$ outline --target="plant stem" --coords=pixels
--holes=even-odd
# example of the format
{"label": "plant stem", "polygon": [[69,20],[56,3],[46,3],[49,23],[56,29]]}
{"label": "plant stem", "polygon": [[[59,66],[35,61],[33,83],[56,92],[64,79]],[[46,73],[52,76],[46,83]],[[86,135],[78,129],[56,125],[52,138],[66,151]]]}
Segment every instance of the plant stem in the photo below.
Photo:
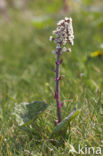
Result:
{"label": "plant stem", "polygon": [[59,76],[60,68],[60,62],[59,64],[60,60],[60,56],[61,48],[60,48],[56,50],[58,51],[57,52],[56,55],[57,53],[56,67],[56,72],[55,70],[56,74],[56,80],[55,78],[56,82],[56,91],[55,95],[56,93],[58,98],[56,98],[57,110],[58,122],[61,122],[62,118],[61,115],[61,111],[59,106],[60,100],[60,83],[59,79],[58,79],[60,75]]}

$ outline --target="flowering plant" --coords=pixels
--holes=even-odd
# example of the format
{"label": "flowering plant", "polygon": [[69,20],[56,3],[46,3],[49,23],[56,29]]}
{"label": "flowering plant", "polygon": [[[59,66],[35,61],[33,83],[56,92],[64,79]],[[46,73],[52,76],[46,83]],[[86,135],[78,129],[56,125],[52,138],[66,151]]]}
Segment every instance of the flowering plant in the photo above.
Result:
{"label": "flowering plant", "polygon": [[68,44],[73,46],[74,44],[73,39],[74,41],[73,29],[72,22],[72,18],[65,17],[65,19],[64,20],[60,20],[57,24],[57,27],[55,31],[53,31],[53,36],[50,36],[50,41],[54,41],[56,44],[56,50],[52,52],[55,53],[57,55],[56,64],[56,69],[55,71],[56,75],[55,79],[56,83],[55,96],[54,96],[56,100],[57,108],[57,110],[58,120],[54,121],[56,122],[56,125],[60,122],[62,121],[61,110],[62,105],[63,107],[63,102],[60,101],[60,82],[61,78],[60,73],[60,63],[61,65],[63,61],[64,60],[60,59],[60,57],[63,53],[64,52],[71,52],[71,49],[68,47],[67,46]]}
{"label": "flowering plant", "polygon": [[[71,52],[71,50],[68,46],[67,48],[67,44],[72,45],[73,45],[73,39],[74,39],[72,23],[72,19],[70,18],[65,17],[65,19],[60,21],[57,23],[57,27],[55,31],[53,31],[53,36],[50,36],[50,41],[54,41],[56,44],[56,49],[57,50],[53,51],[56,55],[57,56],[56,63],[56,68],[55,73],[56,77],[55,78],[56,86],[54,98],[55,98],[57,106],[57,112],[58,120],[55,121],[56,125],[56,126],[53,130],[52,134],[50,135],[51,137],[56,136],[61,136],[61,133],[65,134],[66,131],[68,126],[68,123],[77,116],[79,112],[74,109],[74,111],[65,118],[62,121],[61,110],[62,105],[63,107],[63,102],[60,101],[60,82],[61,78],[60,73],[60,63],[61,65],[63,61],[64,60],[60,59],[61,55],[65,52]],[[28,131],[29,129],[31,133],[31,128],[33,131],[35,127],[44,137],[44,134],[43,134],[35,123],[35,120],[46,110],[48,106],[49,105],[42,101],[35,101],[31,103],[22,103],[19,105],[16,104],[13,113],[15,116],[19,126],[24,130]]]}

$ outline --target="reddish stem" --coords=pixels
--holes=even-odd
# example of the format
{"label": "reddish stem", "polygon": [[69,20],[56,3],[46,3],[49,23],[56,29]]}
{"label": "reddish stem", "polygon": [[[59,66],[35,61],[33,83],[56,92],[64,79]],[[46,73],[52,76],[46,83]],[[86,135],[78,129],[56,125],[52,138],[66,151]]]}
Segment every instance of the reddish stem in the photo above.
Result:
{"label": "reddish stem", "polygon": [[[55,78],[56,82],[56,86],[55,97],[57,106],[57,110],[58,122],[61,122],[62,118],[61,116],[61,112],[59,104],[60,100],[60,79],[57,78],[61,76],[59,75],[60,69],[60,63],[56,63],[56,72],[55,70],[56,74],[56,80]],[[58,50],[57,48],[57,52],[56,55],[57,53],[57,58],[56,62],[60,62],[60,56],[61,48],[59,48]],[[57,99],[57,97],[58,97],[58,98]]]}

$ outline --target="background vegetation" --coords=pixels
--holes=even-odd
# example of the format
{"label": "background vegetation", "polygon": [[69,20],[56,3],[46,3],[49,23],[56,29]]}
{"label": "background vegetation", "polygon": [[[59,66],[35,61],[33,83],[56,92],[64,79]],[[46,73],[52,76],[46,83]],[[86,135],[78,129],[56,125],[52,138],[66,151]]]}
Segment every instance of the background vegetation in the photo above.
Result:
{"label": "background vegetation", "polygon": [[[82,1],[70,1],[68,13],[63,11],[63,3],[58,0],[36,0],[30,2],[26,10],[8,7],[8,15],[10,19],[6,22],[1,16],[0,23],[0,156],[38,156],[42,155],[46,156],[55,155],[59,156],[68,155],[70,148],[69,144],[71,144],[77,149],[79,144],[84,147],[86,145],[96,147],[103,147],[103,56],[90,58],[90,54],[94,51],[102,50],[103,44],[103,14],[101,10],[101,1]],[[61,73],[63,78],[61,82],[61,93],[62,99],[65,102],[62,111],[62,116],[65,117],[72,111],[75,106],[81,110],[79,115],[71,124],[71,133],[68,128],[68,134],[64,141],[64,145],[55,139],[56,143],[55,145],[51,143],[51,141],[47,139],[52,131],[54,124],[54,120],[57,119],[56,114],[56,106],[54,96],[54,87],[55,89],[54,78],[55,74],[53,71],[55,67],[55,56],[51,52],[55,47],[55,45],[49,42],[49,37],[56,26],[56,22],[66,16],[73,18],[73,23],[75,39],[75,43],[71,53],[66,53],[63,57],[64,61],[61,69]],[[18,127],[15,117],[12,114],[15,104],[19,105],[22,102],[31,102],[36,100],[44,101],[50,105],[47,110],[36,122],[40,129],[39,133],[35,128],[35,134],[30,134],[25,132]]]}

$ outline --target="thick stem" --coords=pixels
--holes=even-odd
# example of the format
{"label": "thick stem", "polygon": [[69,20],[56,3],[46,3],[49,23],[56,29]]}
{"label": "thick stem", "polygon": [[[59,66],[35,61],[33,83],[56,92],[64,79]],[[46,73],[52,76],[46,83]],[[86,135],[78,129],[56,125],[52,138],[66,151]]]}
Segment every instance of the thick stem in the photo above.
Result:
{"label": "thick stem", "polygon": [[61,115],[61,111],[59,106],[60,100],[60,83],[59,79],[60,75],[59,76],[60,68],[60,62],[59,64],[60,60],[60,56],[61,48],[57,49],[57,54],[56,67],[56,80],[55,78],[56,82],[56,90],[55,94],[57,94],[56,102],[57,106],[57,110],[58,122],[61,122],[62,118]]}

